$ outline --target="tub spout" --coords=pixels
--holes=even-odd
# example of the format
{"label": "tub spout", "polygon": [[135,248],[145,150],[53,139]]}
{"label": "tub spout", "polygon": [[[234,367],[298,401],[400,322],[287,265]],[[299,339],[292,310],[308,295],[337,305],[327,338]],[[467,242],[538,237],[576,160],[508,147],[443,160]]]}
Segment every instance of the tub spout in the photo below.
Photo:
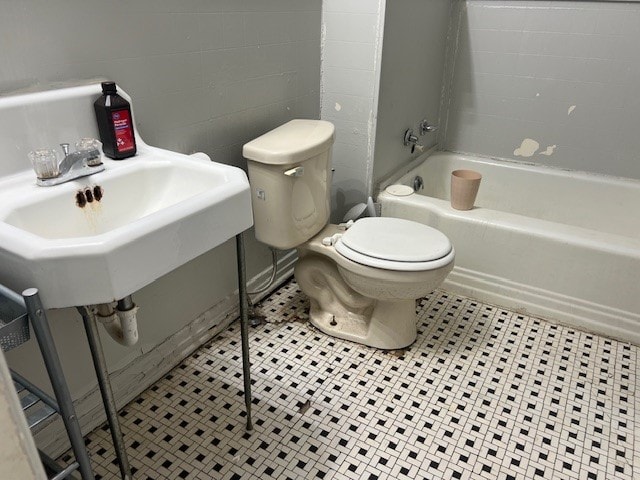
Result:
{"label": "tub spout", "polygon": [[422,177],[420,176],[416,176],[413,181],[413,188],[414,192],[424,189],[424,182]]}

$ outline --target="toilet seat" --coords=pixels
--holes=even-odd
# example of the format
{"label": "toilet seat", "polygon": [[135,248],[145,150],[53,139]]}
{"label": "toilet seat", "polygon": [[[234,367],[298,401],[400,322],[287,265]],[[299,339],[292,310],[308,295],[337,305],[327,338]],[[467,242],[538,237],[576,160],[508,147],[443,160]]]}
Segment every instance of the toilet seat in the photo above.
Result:
{"label": "toilet seat", "polygon": [[452,261],[454,257],[454,250],[448,238],[441,232],[431,227],[415,222],[402,219],[386,217],[377,217],[373,218],[364,218],[357,221],[338,239],[334,246],[338,253],[348,259],[364,265],[383,269],[401,271],[421,271],[430,270],[442,267]]}

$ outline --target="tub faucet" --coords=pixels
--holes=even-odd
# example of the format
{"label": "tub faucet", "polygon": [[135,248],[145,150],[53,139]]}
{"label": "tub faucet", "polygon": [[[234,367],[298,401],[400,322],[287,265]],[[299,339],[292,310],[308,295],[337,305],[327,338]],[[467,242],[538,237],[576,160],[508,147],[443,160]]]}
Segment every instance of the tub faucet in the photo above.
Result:
{"label": "tub faucet", "polygon": [[427,119],[423,119],[420,123],[419,125],[419,129],[420,135],[424,135],[428,133],[431,133],[436,131],[438,127],[429,123]]}
{"label": "tub faucet", "polygon": [[404,134],[403,141],[404,146],[411,146],[411,153],[414,153],[417,149],[419,153],[424,151],[424,146],[418,143],[418,137],[414,133],[412,129],[407,129]]}
{"label": "tub faucet", "polygon": [[103,171],[105,168],[101,158],[101,153],[99,149],[99,142],[94,139],[81,139],[76,145],[76,152],[70,152],[69,143],[60,143],[64,154],[64,158],[60,163],[58,167],[59,173],[55,176],[44,178],[37,177],[37,184],[40,186],[52,186],[68,182],[69,181]]}

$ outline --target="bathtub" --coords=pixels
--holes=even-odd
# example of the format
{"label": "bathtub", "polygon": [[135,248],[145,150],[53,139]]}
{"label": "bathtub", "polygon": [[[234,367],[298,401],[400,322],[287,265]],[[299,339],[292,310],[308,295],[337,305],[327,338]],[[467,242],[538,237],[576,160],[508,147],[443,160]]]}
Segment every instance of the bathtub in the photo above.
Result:
{"label": "bathtub", "polygon": [[[456,249],[456,266],[444,283],[443,288],[525,313],[640,345],[640,181],[630,180],[442,152],[437,152],[394,183],[413,185],[413,179],[419,175],[424,180],[424,189],[408,196],[396,196],[384,191],[378,194],[382,215],[410,219],[435,227],[447,235]],[[449,204],[450,172],[456,169],[472,169],[480,172],[483,176],[474,210],[462,211],[453,210]]]}

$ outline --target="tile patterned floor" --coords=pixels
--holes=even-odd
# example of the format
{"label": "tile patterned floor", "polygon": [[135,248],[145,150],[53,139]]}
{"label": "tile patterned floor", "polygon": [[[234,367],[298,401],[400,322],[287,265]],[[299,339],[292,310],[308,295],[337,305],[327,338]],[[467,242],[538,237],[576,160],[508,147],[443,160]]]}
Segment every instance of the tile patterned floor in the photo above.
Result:
{"label": "tile patterned floor", "polygon": [[[260,310],[271,319],[289,321],[251,328],[254,433],[245,433],[239,330],[237,324],[198,351],[121,412],[126,441],[136,479],[315,479],[640,479],[640,405],[635,395],[638,381],[638,347],[559,326],[439,290],[419,302],[419,337],[408,351],[387,353],[324,336],[303,320],[308,303],[292,281],[265,301]],[[118,478],[107,428],[102,428],[88,435],[90,452],[99,478]]]}

